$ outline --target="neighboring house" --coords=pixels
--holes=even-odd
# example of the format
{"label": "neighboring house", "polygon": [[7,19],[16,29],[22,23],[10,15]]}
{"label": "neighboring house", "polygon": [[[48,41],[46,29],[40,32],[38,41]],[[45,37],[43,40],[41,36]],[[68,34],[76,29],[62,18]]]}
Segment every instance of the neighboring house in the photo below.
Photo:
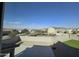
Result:
{"label": "neighboring house", "polygon": [[78,30],[79,32],[79,29]]}
{"label": "neighboring house", "polygon": [[36,31],[37,30],[34,29],[30,30],[30,33],[35,33]]}
{"label": "neighboring house", "polygon": [[47,31],[48,35],[52,34],[56,34],[56,29],[52,27],[50,27],[50,29],[49,27]]}
{"label": "neighboring house", "polygon": [[55,28],[58,34],[59,33],[63,33],[68,30],[67,28],[59,27],[55,27]]}
{"label": "neighboring house", "polygon": [[79,34],[79,29],[77,29],[77,30]]}
{"label": "neighboring house", "polygon": [[68,32],[69,33],[71,34],[73,30],[74,29],[69,29]]}
{"label": "neighboring house", "polygon": [[19,33],[22,33],[20,32],[24,29],[17,29]]}

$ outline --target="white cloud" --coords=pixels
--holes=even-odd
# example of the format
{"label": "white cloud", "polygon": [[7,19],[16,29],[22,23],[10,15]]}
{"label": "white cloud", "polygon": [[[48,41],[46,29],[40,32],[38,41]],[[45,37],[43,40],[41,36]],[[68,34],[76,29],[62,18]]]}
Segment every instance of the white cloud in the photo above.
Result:
{"label": "white cloud", "polygon": [[6,22],[6,20],[3,25],[4,29],[5,27],[10,28],[28,28],[28,26],[23,23],[19,21],[10,21]]}
{"label": "white cloud", "polygon": [[20,24],[22,23],[18,21],[15,21],[11,22],[6,22],[9,24]]}

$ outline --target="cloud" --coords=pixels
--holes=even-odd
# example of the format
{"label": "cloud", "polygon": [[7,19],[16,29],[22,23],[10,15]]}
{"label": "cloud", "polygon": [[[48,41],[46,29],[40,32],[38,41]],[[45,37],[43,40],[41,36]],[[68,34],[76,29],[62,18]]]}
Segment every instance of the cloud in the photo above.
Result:
{"label": "cloud", "polygon": [[15,21],[11,22],[6,22],[9,24],[20,24],[22,23],[18,21]]}
{"label": "cloud", "polygon": [[27,28],[29,26],[25,26],[27,25],[19,21],[6,21],[8,22],[5,21],[3,25],[4,29],[5,27],[12,28]]}

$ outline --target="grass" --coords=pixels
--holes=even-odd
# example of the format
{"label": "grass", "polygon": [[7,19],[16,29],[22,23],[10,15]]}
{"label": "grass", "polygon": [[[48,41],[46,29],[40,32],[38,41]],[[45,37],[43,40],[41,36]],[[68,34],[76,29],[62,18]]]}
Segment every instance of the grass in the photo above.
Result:
{"label": "grass", "polygon": [[65,41],[64,43],[72,47],[77,48],[79,49],[79,41],[77,40],[67,40],[69,41]]}

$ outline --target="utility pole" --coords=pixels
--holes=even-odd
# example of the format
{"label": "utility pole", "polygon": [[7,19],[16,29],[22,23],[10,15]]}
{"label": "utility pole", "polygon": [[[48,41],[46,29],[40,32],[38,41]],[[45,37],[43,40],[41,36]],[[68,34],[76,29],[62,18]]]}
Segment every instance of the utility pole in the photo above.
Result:
{"label": "utility pole", "polygon": [[72,30],[70,28],[69,33],[69,39],[71,39],[71,34]]}
{"label": "utility pole", "polygon": [[70,38],[70,32],[69,34],[69,40]]}

